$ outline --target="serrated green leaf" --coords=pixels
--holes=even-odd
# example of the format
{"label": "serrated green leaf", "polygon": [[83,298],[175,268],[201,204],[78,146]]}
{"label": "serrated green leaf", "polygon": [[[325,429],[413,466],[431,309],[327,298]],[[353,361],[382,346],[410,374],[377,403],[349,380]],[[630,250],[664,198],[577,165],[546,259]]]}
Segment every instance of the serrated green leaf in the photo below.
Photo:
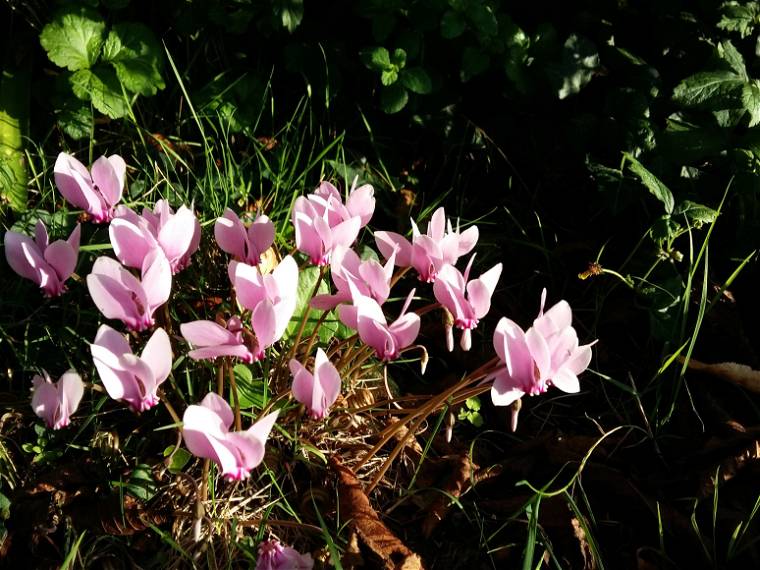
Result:
{"label": "serrated green leaf", "polygon": [[406,89],[398,83],[396,83],[388,87],[384,87],[381,91],[380,97],[381,101],[381,106],[384,112],[388,114],[392,114],[398,112],[405,107],[408,101],[408,93]]}
{"label": "serrated green leaf", "polygon": [[743,5],[735,1],[722,3],[721,8],[722,15],[717,27],[723,30],[737,32],[744,38],[751,35],[755,26],[760,20],[760,5],[756,2],[748,2]]}
{"label": "serrated green leaf", "polygon": [[720,58],[726,62],[730,66],[732,70],[746,80],[748,78],[743,57],[728,39],[724,41],[719,43],[717,47],[717,51]]}
{"label": "serrated green leaf", "polygon": [[102,113],[112,118],[120,118],[127,114],[129,108],[128,103],[125,99],[116,72],[112,69],[100,65],[90,69],[80,70],[71,75],[69,82],[75,95],[82,100],[90,100],[95,108]]}
{"label": "serrated green leaf", "polygon": [[753,127],[760,123],[760,81],[754,80],[744,85],[742,92],[742,102],[744,107],[750,116],[749,127]]}
{"label": "serrated green leaf", "polygon": [[365,65],[372,70],[381,72],[393,68],[390,59],[390,55],[387,49],[383,47],[372,47],[361,51],[360,56]]}
{"label": "serrated green leaf", "polygon": [[490,59],[488,55],[479,49],[469,46],[463,50],[460,74],[460,81],[465,82],[487,70],[490,64]]}
{"label": "serrated green leaf", "polygon": [[83,70],[92,66],[97,62],[103,43],[103,34],[105,30],[105,24],[96,12],[84,7],[67,7],[57,13],[51,22],[44,27],[40,35],[40,41],[50,60],[57,65],[73,71]]}
{"label": "serrated green leaf", "polygon": [[713,223],[717,219],[718,213],[717,211],[705,205],[686,200],[677,206],[674,210],[673,215],[685,215],[690,222],[696,227],[698,228],[705,224]]}
{"label": "serrated green leaf", "polygon": [[441,21],[441,36],[447,39],[452,39],[458,37],[464,32],[466,24],[458,12],[451,10],[447,10],[443,15]]}
{"label": "serrated green leaf", "polygon": [[672,193],[665,184],[660,181],[657,177],[644,167],[638,160],[628,153],[624,153],[624,157],[629,163],[629,170],[638,176],[641,181],[647,188],[653,196],[663,203],[667,214],[672,214],[674,207],[674,199]]}
{"label": "serrated green leaf", "polygon": [[713,71],[709,72],[701,72],[686,78],[674,88],[673,100],[687,107],[700,107],[715,110],[737,108],[742,106],[741,99],[741,93],[745,82],[742,77],[731,71]]}
{"label": "serrated green leaf", "polygon": [[399,75],[397,70],[395,67],[391,69],[386,70],[381,73],[381,84],[387,86],[391,85],[397,81]]}
{"label": "serrated green leaf", "polygon": [[107,38],[103,48],[103,60],[112,64],[119,79],[128,90],[147,96],[155,95],[157,91],[165,86],[161,75],[162,59],[162,51],[158,41],[150,29],[140,23],[119,23],[114,26]]}
{"label": "serrated green leaf", "polygon": [[403,69],[400,74],[400,80],[402,85],[410,91],[419,94],[429,94],[432,89],[432,83],[428,74],[423,68],[417,67]]}

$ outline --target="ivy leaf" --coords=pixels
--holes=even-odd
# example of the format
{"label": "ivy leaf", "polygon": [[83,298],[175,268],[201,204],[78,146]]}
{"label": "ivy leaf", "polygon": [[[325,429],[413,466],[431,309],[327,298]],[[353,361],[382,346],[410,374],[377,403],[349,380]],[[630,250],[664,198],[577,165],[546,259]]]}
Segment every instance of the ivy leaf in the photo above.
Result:
{"label": "ivy leaf", "polygon": [[456,11],[448,10],[443,15],[441,21],[441,34],[443,38],[452,39],[461,35],[465,29],[465,22]]}
{"label": "ivy leaf", "polygon": [[730,71],[712,71],[710,72],[701,72],[686,78],[674,88],[673,98],[676,102],[688,107],[701,107],[715,110],[735,108],[741,107],[741,94],[745,81],[742,77]]}
{"label": "ivy leaf", "polygon": [[44,27],[40,35],[40,41],[50,60],[57,65],[73,71],[87,69],[96,63],[103,44],[103,34],[105,30],[105,24],[96,12],[84,7],[68,7],[56,14],[51,22]]}
{"label": "ivy leaf", "polygon": [[419,94],[429,94],[432,89],[432,83],[428,74],[423,68],[417,67],[412,67],[414,68],[403,69],[400,74],[400,80],[402,85],[410,91]]}
{"label": "ivy leaf", "polygon": [[[318,267],[311,266],[299,272],[295,311],[282,338],[289,339],[296,336],[305,312],[309,311],[306,323],[301,338],[308,338],[313,332],[323,311],[309,308],[309,303],[312,298],[320,271]],[[327,341],[334,335],[334,328],[331,330],[323,325],[319,329],[320,340]],[[320,283],[316,294],[329,294],[330,290],[327,281],[324,277]]]}
{"label": "ivy leaf", "polygon": [[390,59],[390,55],[387,49],[383,47],[372,47],[361,51],[360,56],[362,60],[369,69],[382,72],[392,68],[392,65]]}
{"label": "ivy leaf", "polygon": [[744,107],[750,115],[749,127],[754,127],[760,123],[760,81],[754,80],[745,84],[742,90],[742,102]]}
{"label": "ivy leaf", "polygon": [[652,173],[648,170],[636,159],[630,153],[624,153],[624,157],[629,163],[629,167],[630,171],[637,175],[641,181],[648,189],[653,196],[663,203],[667,214],[671,214],[674,209],[674,199],[672,193],[663,182],[662,182]]}
{"label": "ivy leaf", "polygon": [[112,118],[120,118],[126,115],[129,107],[122,91],[121,86],[114,70],[103,66],[95,66],[94,68],[80,70],[69,76],[69,82],[75,95],[82,100],[90,100],[95,108],[102,113]]}
{"label": "ivy leaf", "polygon": [[394,114],[404,108],[408,101],[408,93],[406,89],[398,83],[396,83],[390,86],[384,87],[381,91],[381,106],[384,112],[388,114]]}
{"label": "ivy leaf", "polygon": [[595,72],[600,67],[600,61],[597,49],[593,42],[582,36],[571,34],[564,44],[560,63],[551,67],[549,72],[558,86],[557,93],[561,100],[579,92],[584,86],[590,82]]}
{"label": "ivy leaf", "polygon": [[107,37],[103,50],[103,60],[110,62],[113,66],[119,79],[128,90],[147,96],[155,95],[158,90],[165,87],[161,74],[162,58],[160,45],[151,30],[141,23],[120,23],[115,25]]}
{"label": "ivy leaf", "polygon": [[735,1],[730,1],[722,4],[720,8],[722,13],[721,18],[716,27],[728,31],[737,32],[744,38],[751,35],[755,26],[760,20],[760,5],[756,2],[748,2],[742,5]]}

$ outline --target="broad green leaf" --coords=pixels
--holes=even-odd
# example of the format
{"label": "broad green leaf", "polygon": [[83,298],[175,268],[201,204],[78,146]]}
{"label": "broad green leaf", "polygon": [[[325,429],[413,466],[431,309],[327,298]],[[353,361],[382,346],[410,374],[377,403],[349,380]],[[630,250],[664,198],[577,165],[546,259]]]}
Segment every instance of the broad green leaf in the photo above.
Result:
{"label": "broad green leaf", "polygon": [[755,27],[760,21],[760,5],[756,2],[747,2],[742,5],[739,2],[733,1],[722,3],[721,8],[722,15],[717,27],[723,30],[737,32],[744,38],[751,35]]}
{"label": "broad green leaf", "polygon": [[304,16],[303,0],[280,0],[275,5],[275,11],[279,13],[283,27],[292,33],[300,24]]}
{"label": "broad green leaf", "polygon": [[718,213],[717,211],[707,206],[687,200],[677,206],[673,211],[673,215],[685,215],[690,222],[696,227],[698,228],[705,224],[713,223],[717,219]]}
{"label": "broad green leaf", "polygon": [[730,65],[732,70],[746,80],[748,78],[743,57],[728,39],[719,43],[717,47],[717,51],[720,58]]}
{"label": "broad green leaf", "polygon": [[560,64],[550,67],[550,73],[554,78],[554,82],[558,86],[557,93],[559,98],[563,99],[579,92],[584,86],[590,82],[594,74],[600,65],[599,55],[593,42],[582,36],[571,34],[564,43]]}
{"label": "broad green leaf", "polygon": [[488,55],[479,49],[469,46],[463,50],[460,72],[460,81],[465,82],[487,70],[490,64],[490,59]]}
{"label": "broad green leaf", "polygon": [[250,367],[243,364],[236,364],[233,369],[236,380],[238,391],[238,395],[241,409],[255,408],[260,410],[264,405],[264,399],[265,387],[263,381],[259,379],[254,379]]}
{"label": "broad green leaf", "polygon": [[674,207],[674,199],[670,190],[653,174],[642,165],[638,160],[628,153],[624,153],[625,158],[629,163],[629,169],[638,176],[641,181],[647,188],[653,196],[663,203],[667,214],[672,214]]}
{"label": "broad green leaf", "polygon": [[161,75],[162,57],[162,51],[160,45],[151,30],[142,24],[136,23],[120,23],[115,25],[109,34],[104,45],[102,58],[112,64],[119,79],[128,90],[147,96],[155,95],[157,91],[165,86]]}
{"label": "broad green leaf", "polygon": [[414,67],[401,70],[400,77],[401,84],[410,91],[420,94],[429,94],[432,89],[432,82],[427,72],[422,67]]}
{"label": "broad green leaf", "polygon": [[76,140],[80,140],[90,136],[93,126],[93,118],[89,104],[70,95],[57,110],[56,117],[58,126],[70,137]]}
{"label": "broad green leaf", "polygon": [[125,99],[118,79],[114,70],[103,66],[97,66],[92,69],[79,70],[70,76],[69,81],[75,95],[82,100],[91,100],[94,107],[102,113],[112,118],[120,118],[126,115],[129,108],[128,103]]}
{"label": "broad green leaf", "polygon": [[756,80],[753,80],[743,86],[742,93],[742,102],[744,107],[750,115],[749,127],[754,127],[760,123],[760,81]]}
{"label": "broad green leaf", "polygon": [[393,53],[391,57],[391,63],[399,69],[404,68],[406,64],[407,56],[406,50],[400,48],[396,48]]}
{"label": "broad green leaf", "polygon": [[27,185],[29,176],[25,161],[26,159],[24,153],[19,151],[4,151],[0,153],[0,211],[2,208],[2,203],[7,203],[14,211],[22,211],[26,209],[27,205]]}
{"label": "broad green leaf", "polygon": [[373,47],[360,51],[360,57],[367,67],[373,70],[381,72],[393,68],[390,59],[390,55],[387,49],[383,47]]}
{"label": "broad green leaf", "polygon": [[[294,313],[284,334],[283,338],[294,340],[296,336],[305,312],[310,311],[303,331],[302,338],[308,338],[312,333],[322,311],[309,308],[309,303],[312,298],[319,275],[320,271],[318,267],[311,266],[304,269],[299,272],[296,306]],[[329,276],[325,272],[325,278],[322,279],[316,294],[329,294],[330,291],[328,283]]]}
{"label": "broad green leaf", "polygon": [[168,466],[168,470],[172,473],[179,473],[189,461],[192,457],[192,454],[184,448],[179,448],[175,451],[175,445],[171,445],[166,447],[163,453],[164,457],[169,457],[174,452],[170,465]]}
{"label": "broad green leaf", "polygon": [[741,107],[741,92],[745,82],[743,78],[735,73],[728,71],[713,71],[709,72],[701,72],[686,78],[674,88],[673,99],[678,103],[688,107],[702,107],[712,109],[727,109]]}
{"label": "broad green leaf", "polygon": [[398,71],[394,66],[392,69],[386,70],[381,73],[381,81],[382,85],[389,86],[396,82],[399,76]]}
{"label": "broad green leaf", "polygon": [[70,6],[57,13],[50,22],[44,27],[40,36],[40,41],[50,60],[60,67],[64,67],[72,71],[87,69],[96,63],[103,44],[103,34],[105,30],[105,24],[96,12],[84,7],[76,7]]}
{"label": "broad green leaf", "polygon": [[487,39],[496,36],[498,32],[498,22],[492,8],[484,3],[480,3],[470,7],[465,13],[481,37]]}
{"label": "broad green leaf", "polygon": [[406,88],[397,83],[388,87],[384,87],[381,91],[380,100],[381,98],[381,107],[385,113],[392,114],[400,111],[408,103],[408,94]]}
{"label": "broad green leaf", "polygon": [[441,36],[447,39],[452,39],[461,35],[465,29],[465,22],[461,17],[459,13],[453,10],[447,10],[443,15],[441,21]]}
{"label": "broad green leaf", "polygon": [[148,501],[156,494],[158,487],[152,473],[150,466],[146,464],[138,464],[132,471],[126,484],[122,486],[135,497],[144,501]]}

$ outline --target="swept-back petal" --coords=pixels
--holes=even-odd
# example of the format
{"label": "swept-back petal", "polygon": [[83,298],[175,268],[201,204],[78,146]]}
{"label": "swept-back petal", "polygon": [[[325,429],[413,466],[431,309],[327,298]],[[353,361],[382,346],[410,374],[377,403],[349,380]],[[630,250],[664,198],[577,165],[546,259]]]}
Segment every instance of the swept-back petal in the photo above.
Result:
{"label": "swept-back petal", "polygon": [[180,330],[183,337],[194,346],[201,347],[238,344],[237,336],[215,322],[204,320],[199,320],[180,324]]}
{"label": "swept-back petal", "polygon": [[35,242],[28,236],[19,233],[8,231],[4,237],[4,246],[6,259],[10,267],[19,275],[27,279],[37,282],[38,276],[36,269],[29,263],[22,247],[22,243],[31,248],[37,248]]}
{"label": "swept-back petal", "polygon": [[213,392],[209,392],[200,403],[201,406],[211,411],[218,416],[220,422],[219,426],[220,432],[226,432],[233,423],[234,418],[232,410],[229,404],[224,398]]}
{"label": "swept-back petal", "polygon": [[61,283],[65,281],[74,271],[77,261],[77,252],[65,241],[61,240],[57,240],[45,249],[44,254],[45,261],[54,269]]}
{"label": "swept-back petal", "polygon": [[54,168],[54,177],[56,186],[66,200],[73,205],[94,215],[102,211],[105,205],[103,201],[93,189],[90,174],[82,163],[72,156],[62,152],[58,156]]}
{"label": "swept-back petal", "polygon": [[119,176],[115,168],[113,162],[104,156],[100,156],[92,165],[91,172],[92,179],[94,184],[100,192],[105,201],[106,208],[111,208],[117,204],[121,198],[124,182],[124,176]]}
{"label": "swept-back petal", "polygon": [[163,252],[159,247],[148,253],[142,265],[142,285],[151,315],[154,310],[168,301],[171,292],[172,278],[172,274],[170,264]]}
{"label": "swept-back petal", "polygon": [[64,423],[68,423],[69,417],[76,411],[84,393],[84,384],[79,374],[73,370],[69,370],[60,378],[58,388],[61,400],[61,419]]}
{"label": "swept-back petal", "polygon": [[220,248],[226,252],[241,260],[246,260],[246,231],[244,226],[238,216],[231,209],[226,208],[222,216],[216,220],[214,227],[215,238]]}
{"label": "swept-back petal", "polygon": [[378,249],[385,259],[389,259],[396,251],[395,261],[397,266],[402,267],[407,267],[412,265],[412,244],[405,238],[396,232],[379,231],[375,233],[375,239]]}
{"label": "swept-back petal", "polygon": [[140,359],[148,365],[152,372],[155,380],[155,386],[160,385],[168,376],[171,371],[172,361],[172,355],[171,344],[168,336],[164,329],[159,327],[155,331],[144,347]]}
{"label": "swept-back petal", "polygon": [[351,192],[346,203],[346,207],[351,216],[360,216],[361,227],[366,226],[373,214],[375,207],[374,189],[371,185],[365,184],[356,189]]}

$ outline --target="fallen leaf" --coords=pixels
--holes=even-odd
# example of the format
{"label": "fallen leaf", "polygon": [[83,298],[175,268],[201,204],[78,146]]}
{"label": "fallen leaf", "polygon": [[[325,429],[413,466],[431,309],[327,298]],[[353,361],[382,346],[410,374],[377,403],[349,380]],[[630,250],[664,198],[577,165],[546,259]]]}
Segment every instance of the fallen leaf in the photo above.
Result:
{"label": "fallen leaf", "polygon": [[467,453],[456,456],[443,458],[446,467],[443,471],[447,475],[439,485],[439,491],[429,508],[429,512],[423,523],[422,529],[424,537],[429,537],[448,512],[452,502],[452,497],[457,500],[470,485],[472,475],[477,466],[472,463]]}
{"label": "fallen leaf", "polygon": [[338,476],[338,487],[341,509],[361,540],[383,563],[383,567],[387,570],[425,570],[420,557],[403,544],[380,519],[363,490],[361,484],[352,470],[344,466],[336,457],[330,457],[331,466]]}
{"label": "fallen leaf", "polygon": [[[732,362],[726,362],[714,364],[707,364],[690,358],[687,365],[689,369],[708,374],[737,385],[756,393],[760,393],[760,371],[754,370],[749,366]],[[678,358],[681,363],[685,360],[682,356]]]}

